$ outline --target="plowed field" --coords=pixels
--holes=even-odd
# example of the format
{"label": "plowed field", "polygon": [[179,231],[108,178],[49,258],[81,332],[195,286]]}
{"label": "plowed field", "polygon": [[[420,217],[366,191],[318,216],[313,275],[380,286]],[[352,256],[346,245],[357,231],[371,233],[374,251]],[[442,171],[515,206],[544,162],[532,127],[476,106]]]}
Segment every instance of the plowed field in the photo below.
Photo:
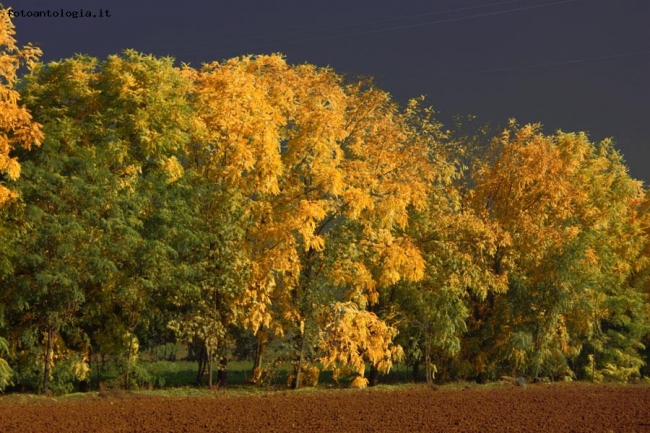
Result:
{"label": "plowed field", "polygon": [[15,399],[0,398],[0,432],[227,432],[284,432],[295,431],[318,432],[605,432],[650,432],[650,387],[634,386],[613,386],[578,384],[552,384],[548,385],[530,385],[525,389],[512,386],[488,387],[470,387],[466,389],[432,389],[424,386],[398,390],[382,389],[360,390],[285,391],[245,395],[235,395],[221,392],[199,397],[156,397],[131,394],[112,396],[90,396],[79,400],[34,398],[31,402],[16,403]]}

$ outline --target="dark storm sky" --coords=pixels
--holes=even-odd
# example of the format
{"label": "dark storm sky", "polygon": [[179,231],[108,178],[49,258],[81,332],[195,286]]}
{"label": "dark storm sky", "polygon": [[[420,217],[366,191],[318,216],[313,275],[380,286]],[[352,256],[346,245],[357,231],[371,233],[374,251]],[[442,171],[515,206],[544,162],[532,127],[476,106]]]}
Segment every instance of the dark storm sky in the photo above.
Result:
{"label": "dark storm sky", "polygon": [[44,50],[43,60],[50,61],[80,53],[101,57],[130,48],[157,55],[169,55],[194,66],[239,55],[282,52],[291,64],[307,62],[334,68],[337,72],[372,76],[400,102],[424,93],[446,124],[453,114],[473,114],[486,121],[503,124],[512,116],[522,123],[543,122],[546,132],[586,130],[594,142],[612,135],[627,160],[632,176],[650,182],[650,0],[393,0],[389,1],[349,0],[308,1],[288,0],[233,0],[168,2],[157,0],[5,0],[4,4],[16,10],[89,10],[98,14],[100,9],[109,10],[111,18],[14,18],[20,43],[34,42]]}

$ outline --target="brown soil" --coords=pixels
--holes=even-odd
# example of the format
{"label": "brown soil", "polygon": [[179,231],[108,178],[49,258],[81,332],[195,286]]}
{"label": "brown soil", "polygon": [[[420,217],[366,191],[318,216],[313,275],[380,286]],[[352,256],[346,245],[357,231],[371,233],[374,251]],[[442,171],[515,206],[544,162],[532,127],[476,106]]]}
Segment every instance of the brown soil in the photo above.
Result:
{"label": "brown soil", "polygon": [[22,432],[275,432],[296,431],[321,432],[569,432],[650,432],[650,387],[576,384],[552,384],[548,385],[530,385],[525,389],[509,385],[497,387],[469,387],[465,389],[432,389],[424,386],[398,390],[378,389],[367,390],[287,391],[246,395],[235,395],[219,392],[203,397],[156,397],[137,395],[120,395],[87,397],[77,401],[37,398],[31,403],[16,403],[14,399],[0,398],[0,432]]}

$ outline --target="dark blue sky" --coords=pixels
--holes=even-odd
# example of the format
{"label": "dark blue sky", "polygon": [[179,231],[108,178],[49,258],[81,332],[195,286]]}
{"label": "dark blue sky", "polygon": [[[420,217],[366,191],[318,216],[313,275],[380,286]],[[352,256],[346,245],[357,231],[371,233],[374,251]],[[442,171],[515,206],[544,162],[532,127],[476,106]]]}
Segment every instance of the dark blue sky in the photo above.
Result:
{"label": "dark blue sky", "polygon": [[109,10],[111,18],[15,18],[19,42],[34,42],[43,49],[45,62],[81,53],[102,57],[131,47],[146,53],[171,56],[194,65],[244,54],[282,52],[291,64],[307,62],[334,68],[337,72],[372,76],[399,101],[424,94],[447,124],[453,114],[473,114],[486,121],[503,124],[512,116],[521,123],[543,122],[546,132],[586,130],[595,141],[612,135],[627,160],[632,176],[650,182],[650,0],[394,0],[390,1],[350,0],[311,1],[285,0],[234,0],[166,2],[158,0],[4,0],[4,4],[16,10],[89,11]]}

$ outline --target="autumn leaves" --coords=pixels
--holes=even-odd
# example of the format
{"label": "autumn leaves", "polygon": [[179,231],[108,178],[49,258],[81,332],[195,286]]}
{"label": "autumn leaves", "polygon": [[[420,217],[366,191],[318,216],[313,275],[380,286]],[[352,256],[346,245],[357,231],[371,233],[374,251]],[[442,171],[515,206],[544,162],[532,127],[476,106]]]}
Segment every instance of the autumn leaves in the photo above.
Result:
{"label": "autumn leaves", "polygon": [[[0,111],[0,119],[0,173],[4,173],[11,179],[15,180],[20,174],[20,166],[16,158],[10,157],[10,152],[16,147],[21,146],[27,148],[41,143],[43,136],[38,124],[32,121],[29,111],[25,107],[18,105],[19,93],[14,87],[18,79],[17,73],[20,67],[24,65],[31,67],[39,58],[40,50],[30,45],[23,47],[18,47],[14,38],[15,30],[7,10],[3,9],[0,12],[0,46],[2,50],[0,54]],[[0,205],[16,196],[3,185],[0,185]]]}
{"label": "autumn leaves", "polygon": [[[347,81],[330,69],[308,65],[288,65],[281,56],[248,56],[194,68],[130,51],[100,61],[82,56],[36,66],[21,84],[22,107],[14,89],[16,61],[33,60],[35,51],[16,49],[8,32],[5,51],[2,120],[6,182],[21,198],[12,202],[7,191],[3,220],[6,262],[0,304],[5,306],[6,353],[14,369],[39,364],[46,389],[55,378],[55,362],[63,365],[76,354],[109,354],[121,360],[129,383],[140,345],[164,343],[151,335],[174,335],[203,346],[210,361],[223,350],[232,328],[244,328],[257,336],[260,354],[271,337],[288,343],[285,356],[295,363],[295,386],[310,364],[333,368],[345,364],[358,374],[352,383],[364,387],[366,367],[385,372],[399,359],[439,372],[443,378],[497,378],[501,373],[528,375],[629,378],[639,374],[643,360],[642,345],[648,334],[648,196],[642,184],[628,177],[624,163],[609,141],[593,145],[584,134],[544,134],[539,126],[511,124],[496,136],[463,136],[446,130],[417,99],[402,107],[368,81]],[[11,150],[43,142],[42,148],[10,154]],[[18,180],[16,154],[25,165],[25,175]],[[263,377],[260,355],[255,377]],[[42,355],[24,358],[26,349]]]}
{"label": "autumn leaves", "polygon": [[379,289],[404,279],[414,280],[422,277],[424,262],[409,236],[400,231],[407,226],[409,208],[424,208],[432,168],[427,160],[428,144],[407,126],[406,113],[401,113],[386,93],[362,84],[347,85],[330,70],[307,65],[289,66],[278,55],[230,60],[222,64],[212,64],[195,73],[197,101],[201,104],[200,113],[201,128],[210,136],[200,141],[211,143],[210,170],[213,180],[241,191],[246,200],[248,223],[245,245],[252,276],[236,306],[248,312],[244,321],[254,330],[270,328],[280,335],[298,334],[296,346],[298,365],[319,341],[320,330],[327,324],[319,320],[328,309],[336,308],[337,302],[354,300],[363,309],[379,300]]}

